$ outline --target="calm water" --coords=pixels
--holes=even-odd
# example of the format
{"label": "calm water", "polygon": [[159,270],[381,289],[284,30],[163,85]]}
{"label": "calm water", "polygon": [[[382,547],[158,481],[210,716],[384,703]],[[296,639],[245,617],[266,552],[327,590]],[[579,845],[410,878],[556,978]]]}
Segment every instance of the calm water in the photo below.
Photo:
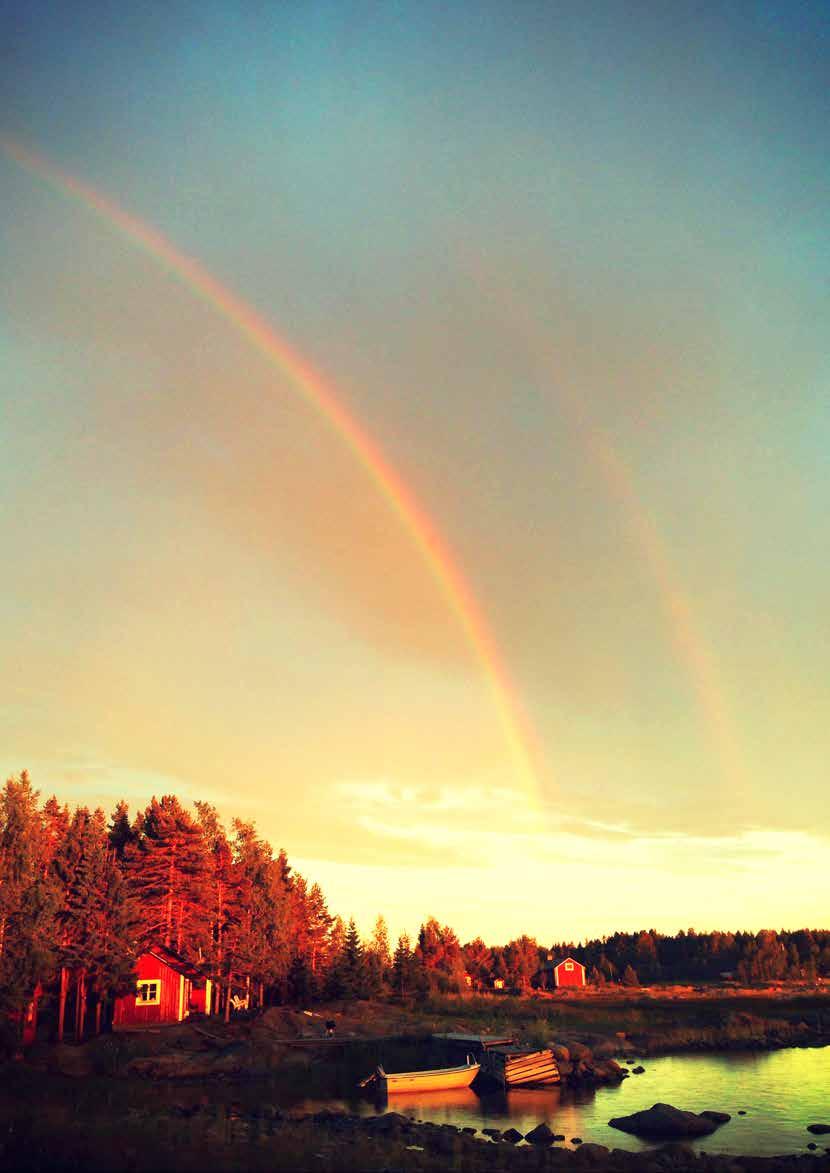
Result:
{"label": "calm water", "polygon": [[[697,1112],[713,1109],[730,1113],[733,1119],[709,1136],[692,1143],[696,1149],[714,1153],[773,1155],[801,1151],[809,1141],[830,1146],[830,1137],[814,1137],[805,1130],[808,1123],[830,1123],[830,1046],[821,1048],[791,1049],[765,1053],[700,1054],[642,1059],[646,1074],[631,1076],[616,1088],[603,1088],[593,1092],[569,1092],[558,1088],[527,1090],[481,1096],[469,1089],[451,1092],[390,1096],[387,1106],[354,1099],[325,1102],[365,1114],[391,1109],[422,1120],[504,1129],[514,1127],[524,1134],[541,1121],[568,1138],[577,1137],[612,1148],[641,1149],[651,1145],[608,1126],[609,1119],[646,1108],[659,1101]],[[300,1105],[312,1111],[322,1106],[321,1101],[305,1101]]]}

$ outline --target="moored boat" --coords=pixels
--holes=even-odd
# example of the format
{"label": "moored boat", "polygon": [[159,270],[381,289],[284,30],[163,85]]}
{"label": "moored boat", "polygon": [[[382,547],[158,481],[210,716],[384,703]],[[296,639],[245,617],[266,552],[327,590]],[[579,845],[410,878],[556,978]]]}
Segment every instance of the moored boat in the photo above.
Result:
{"label": "moored boat", "polygon": [[375,1073],[369,1080],[363,1081],[363,1086],[371,1081],[376,1083],[388,1093],[436,1091],[469,1087],[480,1070],[480,1064],[471,1060],[468,1055],[467,1063],[461,1066],[419,1071],[388,1073],[379,1065]]}

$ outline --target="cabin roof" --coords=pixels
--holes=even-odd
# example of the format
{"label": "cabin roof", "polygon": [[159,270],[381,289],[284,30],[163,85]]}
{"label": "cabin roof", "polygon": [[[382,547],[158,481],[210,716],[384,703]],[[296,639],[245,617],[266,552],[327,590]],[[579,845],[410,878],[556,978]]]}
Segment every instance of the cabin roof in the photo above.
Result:
{"label": "cabin roof", "polygon": [[165,946],[153,946],[143,950],[143,954],[148,954],[155,957],[175,972],[189,979],[200,979],[204,977],[203,973],[187,960]]}
{"label": "cabin roof", "polygon": [[567,961],[570,961],[584,969],[586,965],[569,955],[559,959],[545,961],[540,966],[538,972],[552,972]]}

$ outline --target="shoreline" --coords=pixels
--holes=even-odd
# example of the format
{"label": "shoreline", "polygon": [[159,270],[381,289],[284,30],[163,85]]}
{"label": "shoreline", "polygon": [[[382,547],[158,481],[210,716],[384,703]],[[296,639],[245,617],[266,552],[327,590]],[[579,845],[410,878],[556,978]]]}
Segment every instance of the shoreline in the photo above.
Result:
{"label": "shoreline", "polygon": [[[830,1044],[823,1025],[830,1020],[828,996],[760,998],[751,1007],[776,1010],[773,1015],[754,1013],[730,1000],[646,998],[641,995],[598,1004],[597,1000],[448,999],[410,1008],[379,1003],[330,1005],[312,1013],[283,1006],[225,1024],[211,1019],[148,1031],[104,1035],[79,1045],[38,1043],[22,1062],[8,1062],[0,1071],[0,1164],[29,1173],[121,1169],[128,1173],[190,1172],[332,1170],[425,1173],[449,1168],[484,1173],[490,1170],[611,1169],[626,1173],[663,1173],[671,1169],[718,1173],[770,1173],[778,1168],[830,1173],[830,1137],[804,1138],[816,1148],[777,1156],[717,1155],[717,1134],[707,1138],[714,1152],[706,1155],[681,1142],[641,1149],[609,1148],[589,1140],[573,1148],[524,1144],[520,1133],[493,1141],[471,1127],[416,1121],[395,1111],[363,1116],[347,1108],[302,1111],[300,1100],[344,1099],[382,1052],[399,1071],[432,1065],[424,1059],[447,1045],[437,1036],[450,1030],[510,1029],[525,1042],[553,1041],[561,1049],[569,1048],[567,1085],[579,1088],[617,1081],[600,1075],[657,1055],[819,1048]],[[321,1038],[318,1021],[336,1015],[338,1038]],[[183,1088],[183,1101],[175,1103],[175,1087]],[[202,1091],[196,1104],[192,1084]]]}

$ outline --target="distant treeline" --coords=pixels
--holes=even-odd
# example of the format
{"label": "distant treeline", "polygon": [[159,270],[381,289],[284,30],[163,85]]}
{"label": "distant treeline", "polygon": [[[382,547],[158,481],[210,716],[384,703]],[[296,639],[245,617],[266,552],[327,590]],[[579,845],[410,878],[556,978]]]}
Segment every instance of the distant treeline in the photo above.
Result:
{"label": "distant treeline", "polygon": [[745,982],[793,979],[810,982],[830,975],[830,932],[819,930],[658,934],[652,930],[589,941],[542,944],[525,935],[503,946],[489,946],[479,938],[462,945],[454,931],[433,918],[424,921],[414,942],[404,933],[391,950],[384,918],[379,916],[370,939],[363,941],[354,922],[330,915],[322,890],[291,869],[284,851],[275,853],[252,824],[235,818],[227,829],[211,804],[196,801],[193,815],[172,795],[154,799],[131,819],[126,802],[119,802],[108,819],[103,811],[67,807],[53,797],[42,803],[26,772],[6,783],[0,795],[0,1023],[18,1022],[38,988],[51,1003],[60,1036],[66,1026],[77,1038],[102,1025],[115,997],[134,989],[136,956],[147,946],[164,945],[190,962],[221,987],[223,1011],[229,1015],[231,995],[243,994],[251,1005],[390,995],[406,996],[495,988],[524,990],[550,984],[549,961],[569,954],[583,962],[593,983],[691,982],[733,978]]}

